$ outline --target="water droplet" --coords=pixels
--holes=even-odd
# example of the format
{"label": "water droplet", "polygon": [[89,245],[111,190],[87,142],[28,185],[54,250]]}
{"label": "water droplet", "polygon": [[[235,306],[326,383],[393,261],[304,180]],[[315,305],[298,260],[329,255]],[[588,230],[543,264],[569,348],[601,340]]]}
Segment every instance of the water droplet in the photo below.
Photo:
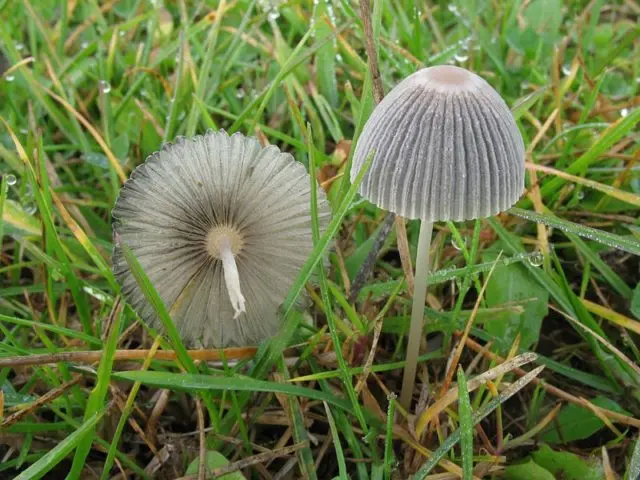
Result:
{"label": "water droplet", "polygon": [[87,162],[93,165],[101,168],[105,170],[109,168],[108,158],[103,154],[98,152],[88,152],[83,155],[83,159]]}
{"label": "water droplet", "polygon": [[124,37],[126,33],[124,30],[120,30],[119,32],[119,36],[122,37]]}
{"label": "water droplet", "polygon": [[17,183],[17,179],[15,175],[11,174],[7,174],[6,177],[7,184],[11,186],[16,184]]}
{"label": "water droplet", "polygon": [[343,61],[343,57],[338,53],[335,58],[337,62],[341,62]]}
{"label": "water droplet", "polygon": [[529,263],[533,266],[534,266],[538,267],[542,265],[544,260],[544,255],[539,251],[534,251],[529,258]]}
{"label": "water droplet", "polygon": [[277,20],[280,16],[280,13],[278,9],[276,8],[271,9],[268,14],[268,19],[273,21]]}
{"label": "water droplet", "polygon": [[464,53],[458,53],[454,55],[454,57],[455,61],[460,63],[464,62],[468,60],[468,55],[462,54]]}
{"label": "water droplet", "polygon": [[629,112],[628,108],[624,108],[620,110],[620,114],[622,117],[626,117],[629,113]]}
{"label": "water droplet", "polygon": [[458,9],[456,5],[454,4],[449,4],[448,6],[448,10],[455,15],[456,14],[458,13]]}
{"label": "water droplet", "polygon": [[245,97],[245,90],[242,88],[238,88],[236,92],[236,98],[241,99]]}
{"label": "water droplet", "polygon": [[336,24],[336,19],[333,7],[330,3],[327,2],[327,11],[329,19],[331,24],[335,26]]}
{"label": "water droplet", "polygon": [[30,132],[27,131],[29,130],[25,128],[20,128],[19,130],[21,134],[26,135]]}
{"label": "water droplet", "polygon": [[83,41],[80,46],[83,50],[87,48],[88,48],[89,44],[89,42],[85,41]]}
{"label": "water droplet", "polygon": [[104,94],[108,94],[111,90],[111,86],[110,83],[105,80],[100,80],[98,84],[99,91]]}
{"label": "water droplet", "polygon": [[366,435],[362,437],[362,441],[366,444],[369,444],[372,439],[374,436],[373,430],[370,430]]}
{"label": "water droplet", "polygon": [[15,76],[13,75],[7,75],[5,78],[7,82],[13,82],[15,80]]}
{"label": "water droplet", "polygon": [[563,75],[568,76],[571,74],[571,66],[568,64],[563,64],[562,68],[561,68]]}
{"label": "water droplet", "polygon": [[37,211],[37,207],[35,203],[33,202],[26,202],[23,207],[26,214],[27,213],[29,215],[33,215]]}
{"label": "water droplet", "polygon": [[584,199],[585,196],[584,191],[581,190],[577,192],[576,196],[578,200],[580,200]]}
{"label": "water droplet", "polygon": [[90,286],[89,286],[82,287],[84,291],[93,297],[102,302],[104,302],[108,301],[108,297],[101,291],[96,288]]}
{"label": "water droplet", "polygon": [[461,251],[464,245],[465,248],[466,246],[466,242],[463,236],[462,241],[462,245],[458,243],[458,242],[455,237],[452,237],[451,242],[452,245],[456,250]]}
{"label": "water droplet", "polygon": [[24,50],[25,49],[25,45],[22,43],[16,43],[15,48],[16,46],[16,50],[20,52]]}

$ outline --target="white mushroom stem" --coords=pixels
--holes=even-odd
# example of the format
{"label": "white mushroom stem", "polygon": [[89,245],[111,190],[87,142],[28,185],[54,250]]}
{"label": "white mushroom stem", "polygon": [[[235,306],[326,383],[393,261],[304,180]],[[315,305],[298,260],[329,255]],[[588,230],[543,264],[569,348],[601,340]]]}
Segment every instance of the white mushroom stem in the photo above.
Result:
{"label": "white mushroom stem", "polygon": [[239,274],[231,246],[231,241],[225,236],[219,240],[219,255],[223,265],[224,277],[226,286],[230,300],[235,312],[234,318],[237,318],[241,313],[245,312],[245,299],[241,292],[240,285]]}
{"label": "white mushroom stem", "polygon": [[400,401],[401,405],[409,412],[415,381],[420,344],[423,335],[424,311],[426,303],[427,279],[429,272],[429,255],[433,226],[432,222],[422,221],[419,234],[413,299],[411,320],[407,346],[406,363],[404,371]]}

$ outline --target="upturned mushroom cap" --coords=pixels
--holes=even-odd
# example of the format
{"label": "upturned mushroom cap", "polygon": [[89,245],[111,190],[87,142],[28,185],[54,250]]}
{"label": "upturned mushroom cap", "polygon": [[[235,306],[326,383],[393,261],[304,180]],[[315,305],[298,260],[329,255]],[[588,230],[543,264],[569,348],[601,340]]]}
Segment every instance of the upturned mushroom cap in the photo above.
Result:
{"label": "upturned mushroom cap", "polygon": [[375,109],[365,126],[356,146],[351,173],[352,182],[362,167],[370,151],[375,148],[375,157],[360,187],[361,195],[380,207],[405,217],[427,221],[464,220],[491,216],[507,209],[517,201],[524,189],[524,144],[511,112],[497,92],[482,78],[464,69],[453,66],[438,66],[423,69],[411,75],[395,87]]}
{"label": "upturned mushroom cap", "polygon": [[[113,259],[113,270],[125,297],[143,319],[156,328],[161,328],[161,323],[139,288],[121,252],[120,243],[128,246],[139,261],[165,303],[182,337],[188,344],[218,348],[240,345],[253,345],[276,333],[280,325],[278,309],[302,266],[313,249],[310,204],[310,178],[303,165],[274,146],[261,147],[256,139],[237,134],[229,136],[224,132],[210,132],[190,139],[178,138],[175,143],[166,145],[135,170],[122,189],[113,211],[115,245]],[[318,189],[319,227],[324,230],[330,218],[330,209],[323,192]]]}

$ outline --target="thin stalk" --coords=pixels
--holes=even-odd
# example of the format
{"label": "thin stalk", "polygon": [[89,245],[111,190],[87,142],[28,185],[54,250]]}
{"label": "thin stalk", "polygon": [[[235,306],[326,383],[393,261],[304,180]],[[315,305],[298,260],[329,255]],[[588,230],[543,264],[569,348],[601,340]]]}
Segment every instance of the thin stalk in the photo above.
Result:
{"label": "thin stalk", "polygon": [[416,373],[420,343],[422,335],[424,320],[424,310],[426,303],[427,279],[429,271],[429,253],[432,235],[433,223],[431,222],[422,221],[421,224],[418,242],[418,249],[416,262],[415,283],[412,307],[411,321],[408,340],[406,359],[406,365],[404,371],[400,401],[401,405],[409,412]]}

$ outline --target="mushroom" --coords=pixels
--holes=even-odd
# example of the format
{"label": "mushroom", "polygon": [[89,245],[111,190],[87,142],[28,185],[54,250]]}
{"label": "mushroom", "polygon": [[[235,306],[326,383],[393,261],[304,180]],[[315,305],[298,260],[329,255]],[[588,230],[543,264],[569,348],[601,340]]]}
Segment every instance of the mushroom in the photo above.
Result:
{"label": "mushroom", "polygon": [[417,71],[397,85],[378,105],[365,125],[355,150],[351,175],[352,181],[362,167],[369,151],[376,149],[375,157],[360,186],[361,195],[379,207],[410,219],[421,219],[421,225],[418,243],[413,304],[402,390],[400,400],[402,405],[409,409],[414,384],[423,322],[429,264],[429,252],[433,222],[451,220],[460,221],[491,216],[507,209],[518,200],[524,189],[524,143],[510,110],[496,91],[481,77],[462,68],[451,66],[435,66]]}
{"label": "mushroom", "polygon": [[[114,248],[113,271],[122,288],[123,295],[144,321],[155,327],[161,327],[161,322],[141,291],[127,265],[120,244],[128,246],[139,261],[165,303],[185,343],[217,348],[256,344],[277,332],[280,325],[279,308],[294,280],[313,248],[310,204],[311,184],[304,166],[274,146],[261,147],[255,138],[210,131],[194,138],[180,138],[148,157],[145,163],[134,170],[122,189],[113,210]],[[328,223],[331,210],[323,192],[318,190],[318,220],[322,231]]]}

